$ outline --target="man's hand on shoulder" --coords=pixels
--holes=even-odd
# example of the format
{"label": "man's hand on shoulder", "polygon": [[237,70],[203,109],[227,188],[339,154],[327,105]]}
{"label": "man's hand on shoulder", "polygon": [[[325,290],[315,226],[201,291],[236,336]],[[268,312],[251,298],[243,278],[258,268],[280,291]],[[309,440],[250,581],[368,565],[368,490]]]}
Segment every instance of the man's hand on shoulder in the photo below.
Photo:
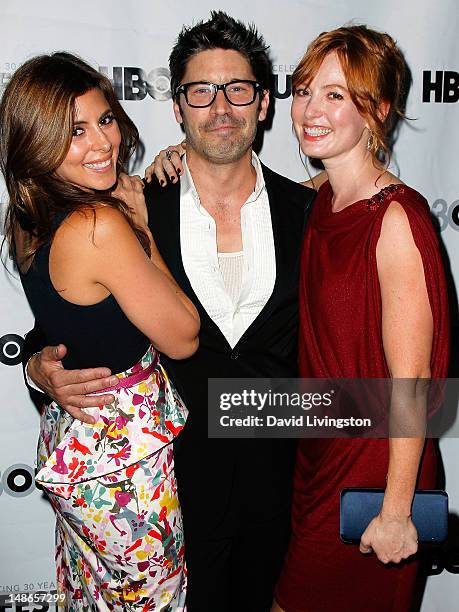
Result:
{"label": "man's hand on shoulder", "polygon": [[91,424],[95,422],[93,417],[85,413],[82,409],[108,404],[114,401],[113,395],[107,394],[92,396],[88,396],[88,394],[100,391],[105,388],[115,385],[119,381],[116,377],[111,375],[111,371],[105,367],[76,370],[65,370],[62,364],[62,360],[68,350],[61,344],[57,346],[47,346],[39,353],[32,356],[27,367],[27,373],[33,382],[75,419]]}

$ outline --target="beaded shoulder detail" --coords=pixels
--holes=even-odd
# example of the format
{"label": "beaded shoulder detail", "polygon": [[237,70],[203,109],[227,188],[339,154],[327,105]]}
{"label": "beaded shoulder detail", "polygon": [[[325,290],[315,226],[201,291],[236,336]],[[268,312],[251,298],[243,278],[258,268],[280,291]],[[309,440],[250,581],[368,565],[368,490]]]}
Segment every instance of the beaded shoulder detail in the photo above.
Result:
{"label": "beaded shoulder detail", "polygon": [[373,211],[378,209],[388,196],[397,193],[403,194],[406,190],[406,186],[403,184],[391,184],[381,189],[378,193],[377,193],[369,199],[367,200],[366,204],[368,209]]}

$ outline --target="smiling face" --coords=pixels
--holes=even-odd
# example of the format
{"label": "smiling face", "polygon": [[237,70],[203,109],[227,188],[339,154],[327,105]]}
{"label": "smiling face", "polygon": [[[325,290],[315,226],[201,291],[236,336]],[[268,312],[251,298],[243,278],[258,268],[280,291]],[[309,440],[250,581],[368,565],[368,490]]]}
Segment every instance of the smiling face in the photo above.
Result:
{"label": "smiling face", "polygon": [[85,189],[102,190],[110,189],[117,181],[116,167],[121,139],[121,135],[115,118],[102,92],[97,89],[92,89],[75,99],[75,114],[72,141],[70,147],[64,160],[55,172],[61,179]]}
{"label": "smiling face", "polygon": [[[186,134],[187,151],[198,155],[213,163],[225,164],[240,160],[251,147],[256,135],[258,121],[264,120],[269,102],[268,91],[257,95],[252,105],[238,107],[231,105],[225,98],[223,91],[219,91],[213,103],[207,108],[193,108],[188,106],[182,93],[174,104],[174,110],[177,121],[183,123]],[[250,65],[243,55],[234,50],[212,49],[197,53],[188,61],[182,84],[193,82],[209,82],[220,84],[238,80],[255,80]]]}
{"label": "smiling face", "polygon": [[335,53],[331,53],[326,56],[317,73],[308,86],[300,84],[296,87],[292,104],[291,114],[294,127],[302,152],[307,156],[320,159],[324,161],[337,158],[343,158],[358,151],[365,152],[369,134],[367,121],[358,111],[350,96],[340,63]]}

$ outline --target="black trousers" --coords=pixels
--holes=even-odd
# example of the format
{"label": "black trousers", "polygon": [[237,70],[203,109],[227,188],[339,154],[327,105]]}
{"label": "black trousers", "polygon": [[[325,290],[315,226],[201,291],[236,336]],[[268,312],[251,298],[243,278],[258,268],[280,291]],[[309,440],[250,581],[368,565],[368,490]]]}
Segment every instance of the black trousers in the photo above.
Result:
{"label": "black trousers", "polygon": [[186,557],[188,569],[188,584],[187,607],[188,612],[269,612],[272,603],[274,590],[287,549],[290,535],[290,511],[286,511],[269,521],[259,522],[253,519],[243,520],[233,536],[220,539],[206,539],[185,524]]}

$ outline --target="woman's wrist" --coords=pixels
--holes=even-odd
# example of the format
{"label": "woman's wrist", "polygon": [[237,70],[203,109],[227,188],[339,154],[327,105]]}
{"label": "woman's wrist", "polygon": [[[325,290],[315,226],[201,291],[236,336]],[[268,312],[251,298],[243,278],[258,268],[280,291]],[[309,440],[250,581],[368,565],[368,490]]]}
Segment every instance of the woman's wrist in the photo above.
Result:
{"label": "woman's wrist", "polygon": [[381,517],[385,519],[407,519],[411,517],[412,501],[412,496],[407,497],[398,495],[396,496],[386,490],[380,514]]}
{"label": "woman's wrist", "polygon": [[380,513],[380,517],[384,520],[396,520],[398,521],[403,520],[407,520],[411,518],[411,508],[408,509],[404,508],[386,508],[382,507]]}

